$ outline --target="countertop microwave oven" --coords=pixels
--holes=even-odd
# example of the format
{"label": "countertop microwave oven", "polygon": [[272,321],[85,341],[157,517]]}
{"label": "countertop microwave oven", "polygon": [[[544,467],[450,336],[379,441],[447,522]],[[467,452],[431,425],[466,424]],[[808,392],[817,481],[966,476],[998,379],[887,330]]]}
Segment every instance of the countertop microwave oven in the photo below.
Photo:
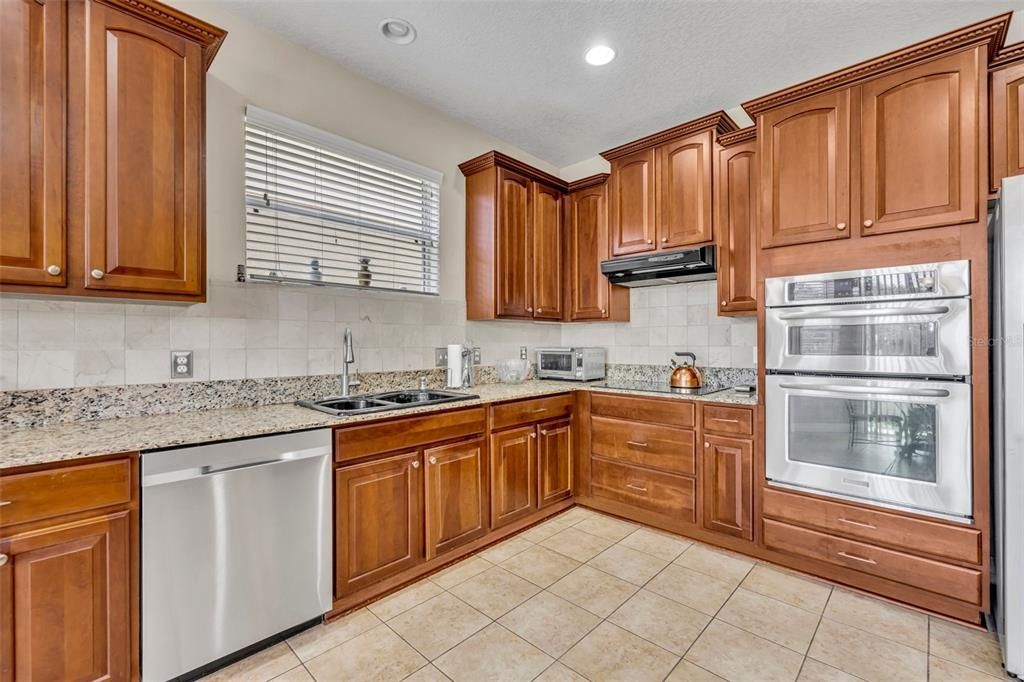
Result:
{"label": "countertop microwave oven", "polygon": [[562,347],[537,349],[537,377],[543,379],[556,379],[582,381],[605,379],[606,349],[594,347]]}

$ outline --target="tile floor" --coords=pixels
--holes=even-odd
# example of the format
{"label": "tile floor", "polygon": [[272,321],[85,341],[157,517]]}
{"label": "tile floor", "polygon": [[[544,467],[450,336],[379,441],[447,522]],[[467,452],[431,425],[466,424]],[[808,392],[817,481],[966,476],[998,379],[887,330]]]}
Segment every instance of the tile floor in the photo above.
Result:
{"label": "tile floor", "polygon": [[706,681],[763,682],[781,680],[806,682],[881,681],[988,682],[1004,679],[997,642],[987,634],[854,593],[759,562],[577,507],[348,616],[311,629],[211,675],[208,680],[351,682],[405,680],[412,682],[553,681]]}

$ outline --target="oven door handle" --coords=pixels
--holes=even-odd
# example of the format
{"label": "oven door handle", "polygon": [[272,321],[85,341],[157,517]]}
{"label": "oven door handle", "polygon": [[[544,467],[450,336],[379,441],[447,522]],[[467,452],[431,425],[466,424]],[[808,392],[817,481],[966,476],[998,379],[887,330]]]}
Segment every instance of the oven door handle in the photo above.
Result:
{"label": "oven door handle", "polygon": [[886,387],[870,387],[837,385],[833,384],[821,385],[816,385],[792,383],[780,383],[779,388],[793,390],[808,390],[832,393],[861,395],[868,394],[877,394],[904,397],[933,397],[944,398],[950,396],[950,391],[945,389],[905,389]]}
{"label": "oven door handle", "polygon": [[951,309],[947,306],[931,306],[927,307],[887,308],[871,309],[855,308],[848,310],[824,311],[809,311],[780,313],[777,317],[781,320],[812,319],[891,317],[941,315],[949,313]]}

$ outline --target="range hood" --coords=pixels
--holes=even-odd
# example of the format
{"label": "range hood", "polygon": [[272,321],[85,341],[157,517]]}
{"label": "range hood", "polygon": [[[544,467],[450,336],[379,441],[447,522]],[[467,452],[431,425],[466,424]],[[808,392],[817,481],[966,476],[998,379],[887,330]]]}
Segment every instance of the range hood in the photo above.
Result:
{"label": "range hood", "polygon": [[716,279],[715,247],[710,245],[701,247],[651,255],[645,255],[608,260],[601,262],[601,272],[606,275],[612,284],[633,287],[653,286]]}

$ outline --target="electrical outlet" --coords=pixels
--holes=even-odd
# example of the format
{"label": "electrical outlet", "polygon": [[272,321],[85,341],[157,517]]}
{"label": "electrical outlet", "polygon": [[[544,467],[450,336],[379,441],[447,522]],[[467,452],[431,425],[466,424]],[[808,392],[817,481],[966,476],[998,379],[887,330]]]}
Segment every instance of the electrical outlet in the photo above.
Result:
{"label": "electrical outlet", "polygon": [[171,351],[171,379],[184,379],[193,377],[193,351]]}
{"label": "electrical outlet", "polygon": [[528,358],[527,347],[525,346],[521,346],[520,349],[520,359],[523,360],[527,360]]}
{"label": "electrical outlet", "polygon": [[435,367],[447,367],[448,358],[447,347],[440,347],[435,349]]}
{"label": "electrical outlet", "polygon": [[474,365],[480,365],[482,362],[482,358],[481,349],[478,347],[474,347],[472,350],[472,359]]}

